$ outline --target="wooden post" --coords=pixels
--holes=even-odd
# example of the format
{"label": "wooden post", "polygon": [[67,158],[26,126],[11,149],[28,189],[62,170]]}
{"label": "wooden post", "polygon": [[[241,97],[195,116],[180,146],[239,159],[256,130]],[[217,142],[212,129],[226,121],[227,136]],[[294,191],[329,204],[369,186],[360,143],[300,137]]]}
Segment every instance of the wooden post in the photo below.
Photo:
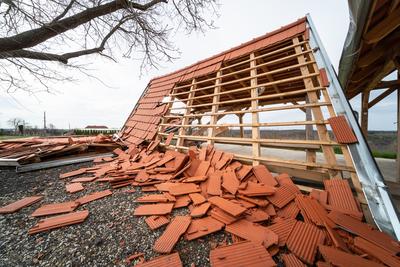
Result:
{"label": "wooden post", "polygon": [[[250,72],[250,76],[255,78],[251,78],[251,86],[255,88],[251,88],[251,98],[256,98],[258,97],[257,79],[255,76],[257,75],[256,62],[254,53],[250,53],[250,67],[252,68]],[[252,140],[256,140],[260,139],[260,130],[258,126],[257,126],[259,122],[259,116],[258,112],[252,112]],[[260,143],[258,142],[253,142],[252,147],[252,153],[253,157],[260,157],[261,152],[260,147]],[[251,108],[253,111],[258,109],[258,100],[256,99],[255,100],[251,100]],[[254,166],[259,165],[259,161],[254,160],[253,163]]]}
{"label": "wooden post", "polygon": [[[397,91],[397,157],[396,161],[397,165],[397,182],[400,182],[400,88],[398,88]],[[398,80],[400,80],[400,67],[398,70]]]}
{"label": "wooden post", "polygon": [[[218,112],[219,106],[218,101],[219,103],[220,96],[220,94],[219,96],[221,86],[218,85],[221,84],[221,80],[220,75],[221,77],[221,71],[218,71],[216,75],[215,86],[214,90],[213,103],[211,110],[212,114],[216,114]],[[214,140],[209,138],[211,137],[215,137],[215,127],[212,127],[208,128],[208,135],[209,139],[207,140],[207,144],[213,145],[214,144]],[[218,116],[216,115],[212,115],[210,119],[210,123],[211,125],[215,125],[216,124],[218,120]]]}
{"label": "wooden post", "polygon": [[[333,148],[330,146],[322,145],[322,150],[326,161],[329,165],[333,166],[337,165],[337,160]],[[319,139],[322,141],[330,141],[329,133],[325,125],[316,124],[316,126]],[[312,107],[312,113],[315,120],[322,120],[324,119],[322,111],[320,107]],[[310,91],[306,93],[310,103],[318,103],[318,96],[316,91]],[[301,56],[302,49],[300,45],[295,47],[296,54],[300,54],[297,57],[299,63],[305,63],[306,59],[303,54]],[[311,78],[304,78],[303,80],[306,89],[310,89],[314,88],[313,82]],[[309,70],[307,66],[299,67],[302,75],[306,76],[310,74]],[[331,171],[330,172],[330,177],[338,177],[337,171]],[[293,39],[293,44],[298,44],[300,43],[297,37]]]}
{"label": "wooden post", "polygon": [[[193,79],[192,82],[188,96],[188,99],[186,103],[186,106],[192,106],[193,100],[192,98],[194,97],[195,93],[193,90],[196,88],[196,79]],[[184,144],[184,138],[180,136],[182,136],[186,134],[186,129],[185,127],[181,127],[179,130],[179,136],[177,142],[177,146],[183,146]],[[192,107],[187,107],[186,109],[185,107],[184,116],[182,120],[182,125],[185,125],[189,123],[189,117],[185,116],[185,115],[189,115],[191,112]]]}
{"label": "wooden post", "polygon": [[[316,154],[315,150],[306,149],[306,161],[315,163],[316,161]],[[305,126],[306,132],[306,140],[312,140],[313,138],[313,125],[310,124]],[[306,108],[306,121],[311,121],[312,119],[312,117],[311,108]],[[306,96],[306,102],[308,105],[309,101],[308,96]]]}
{"label": "wooden post", "polygon": [[369,98],[370,92],[368,91],[364,92],[362,92],[362,96],[361,111],[361,128],[363,133],[366,139],[368,136],[368,108]]}
{"label": "wooden post", "polygon": [[[239,124],[243,124],[243,118],[244,114],[237,114],[237,115],[239,119]],[[244,138],[244,127],[242,126],[240,126],[240,137],[243,138]]]}

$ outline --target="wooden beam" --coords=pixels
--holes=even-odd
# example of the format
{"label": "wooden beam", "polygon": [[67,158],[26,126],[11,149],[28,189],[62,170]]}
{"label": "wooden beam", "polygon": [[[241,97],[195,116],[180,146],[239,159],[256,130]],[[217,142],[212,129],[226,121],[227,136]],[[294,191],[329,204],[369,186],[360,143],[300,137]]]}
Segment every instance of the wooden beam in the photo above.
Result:
{"label": "wooden beam", "polygon": [[373,89],[373,90],[378,89],[384,89],[394,87],[400,87],[400,80],[392,80],[390,81],[380,81]]}
{"label": "wooden beam", "polygon": [[370,92],[368,91],[366,91],[362,93],[361,113],[361,129],[366,139],[368,136],[368,108],[369,98]]}
{"label": "wooden beam", "polygon": [[368,108],[372,108],[375,105],[381,101],[386,97],[390,95],[392,93],[398,89],[396,88],[390,88],[386,90],[371,101],[368,104]]}
{"label": "wooden beam", "polygon": [[[257,83],[258,85],[257,76],[257,70],[256,66],[257,64],[256,62],[254,53],[250,53],[250,67],[252,68],[250,72],[250,76],[253,78],[250,80],[252,89],[251,90],[251,98],[253,98],[253,100],[251,100],[251,110],[257,110],[258,108],[258,92]],[[259,127],[253,125],[260,123],[259,122],[259,113],[257,112],[253,112],[252,115],[252,125],[253,123],[252,132],[252,139],[254,140],[260,139],[260,131]],[[258,142],[253,142],[252,149],[252,156],[256,158],[261,156],[261,152],[260,145]],[[259,165],[259,161],[254,159],[253,164],[254,165]]]}
{"label": "wooden beam", "polygon": [[[211,112],[215,114],[216,113],[217,113],[219,109],[219,105],[217,104],[219,101],[219,97],[218,92],[219,94],[221,87],[218,85],[221,84],[221,78],[219,78],[221,75],[221,71],[218,71],[216,76],[217,78],[215,81],[214,95],[213,98],[213,104],[211,108]],[[208,137],[214,137],[215,135],[215,127],[212,127],[208,128]],[[217,115],[213,115],[210,119],[210,125],[212,125],[216,124],[218,120]],[[210,140],[207,140],[207,144],[213,145],[214,141],[212,139],[208,139]]]}
{"label": "wooden beam", "polygon": [[[315,150],[312,150],[306,149],[306,161],[315,163],[316,161],[316,154]],[[313,125],[309,124],[305,126],[306,134],[306,140],[312,140],[313,138]],[[312,113],[311,108],[306,108],[306,121],[311,121],[312,119]],[[306,99],[306,103],[309,103],[309,100],[307,96]]]}
{"label": "wooden beam", "polygon": [[[195,93],[194,91],[196,87],[196,79],[192,79],[192,84],[190,88],[189,95],[188,99],[186,103],[186,107],[184,113],[184,115],[190,114],[191,112],[191,107],[193,102],[192,98],[194,97]],[[179,130],[179,137],[177,141],[177,146],[183,146],[184,142],[184,138],[181,136],[184,136],[186,133],[186,128],[182,127]],[[183,125],[188,124],[190,120],[190,118],[188,117],[183,117],[182,122]],[[174,95],[172,94],[171,94],[172,96]],[[173,108],[169,109],[172,110],[172,109]]]}
{"label": "wooden beam", "polygon": [[[239,120],[239,124],[242,125],[243,125],[243,118],[244,114],[237,114]],[[244,138],[244,127],[242,126],[240,126],[240,137],[243,138]]]}
{"label": "wooden beam", "polygon": [[398,27],[400,26],[400,7],[397,8],[397,9],[393,11],[390,15],[385,18],[379,23],[376,25],[369,31],[365,34],[364,38],[363,38],[366,43],[369,44],[375,43],[381,40],[388,35]]}

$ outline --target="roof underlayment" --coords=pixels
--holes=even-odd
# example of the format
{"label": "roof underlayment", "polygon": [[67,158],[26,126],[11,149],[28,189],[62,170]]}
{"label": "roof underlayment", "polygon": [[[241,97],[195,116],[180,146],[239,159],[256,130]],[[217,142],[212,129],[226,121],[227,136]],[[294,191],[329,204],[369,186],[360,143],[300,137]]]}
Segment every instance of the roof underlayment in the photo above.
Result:
{"label": "roof underlayment", "polygon": [[[144,142],[162,145],[172,149],[187,150],[200,142],[242,145],[252,147],[252,155],[247,155],[223,153],[227,162],[233,157],[238,160],[251,162],[255,165],[264,162],[272,172],[286,172],[293,176],[314,182],[321,182],[328,178],[335,179],[350,178],[358,196],[358,200],[361,204],[368,205],[373,218],[379,229],[400,238],[400,224],[389,193],[374,159],[371,154],[350,106],[343,92],[324,48],[309,15],[277,30],[175,72],[151,80],[126,122],[120,133],[121,139],[128,144],[138,145]],[[263,138],[264,129],[273,126],[301,126],[311,125],[314,135],[293,140],[277,138]],[[284,121],[288,115],[282,115],[282,122],[265,122],[261,112],[280,112],[293,109],[311,115],[304,121]],[[265,147],[306,151],[307,158],[303,160],[290,160],[263,155],[260,147]],[[236,115],[241,123],[217,123],[225,115]],[[339,164],[333,150],[334,146],[340,147],[344,154],[345,164]],[[241,138],[231,137],[229,129],[240,128]],[[234,187],[227,176],[224,180],[226,191]],[[316,153],[322,149],[323,163],[316,161]]]}

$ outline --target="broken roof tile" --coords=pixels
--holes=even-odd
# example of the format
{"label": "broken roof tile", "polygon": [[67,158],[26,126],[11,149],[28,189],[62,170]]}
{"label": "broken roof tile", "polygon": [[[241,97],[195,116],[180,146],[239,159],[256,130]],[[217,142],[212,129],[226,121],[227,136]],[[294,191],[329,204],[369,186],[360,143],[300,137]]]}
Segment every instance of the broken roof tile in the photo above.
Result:
{"label": "broken roof tile", "polygon": [[354,240],[354,245],[358,248],[374,258],[378,259],[383,263],[391,267],[396,267],[400,266],[400,258],[397,256],[392,255],[386,250],[364,239],[359,237],[355,237]]}
{"label": "broken roof tile", "polygon": [[296,220],[292,219],[285,219],[278,221],[278,222],[267,227],[267,228],[271,230],[278,235],[278,245],[281,247],[286,245],[286,242],[293,228],[296,223]]}
{"label": "broken roof tile", "polygon": [[201,191],[200,187],[197,185],[193,183],[176,183],[176,185],[171,186],[169,189],[169,193],[174,196],[187,194],[192,193],[197,193]]}
{"label": "broken roof tile", "polygon": [[202,204],[194,207],[191,211],[190,215],[192,216],[190,217],[200,217],[204,216],[207,212],[211,205],[209,202],[206,202]]}
{"label": "broken roof tile", "polygon": [[329,263],[335,266],[341,267],[352,266],[375,267],[379,266],[383,267],[384,265],[365,259],[358,255],[353,255],[334,248],[326,246],[320,245],[319,250],[325,260]]}
{"label": "broken roof tile", "polygon": [[352,217],[342,213],[334,211],[332,211],[328,216],[332,221],[344,229],[369,241],[377,245],[386,250],[390,253],[394,255],[400,252],[400,246],[398,242],[394,242],[390,236],[385,233],[378,231],[374,229],[369,224],[363,223],[356,219]]}
{"label": "broken roof tile", "polygon": [[222,187],[230,193],[234,195],[235,195],[238,189],[239,185],[239,181],[236,176],[235,172],[233,170],[229,170],[225,172],[224,172],[222,176]]}
{"label": "broken roof tile", "polygon": [[204,175],[206,176],[194,176],[186,178],[183,180],[182,181],[182,182],[187,183],[191,183],[202,182],[207,180],[208,176]]}
{"label": "broken roof tile", "polygon": [[245,219],[251,222],[262,222],[268,220],[270,216],[269,215],[269,214],[262,210],[258,208],[251,208],[246,211]]}
{"label": "broken roof tile", "polygon": [[273,195],[276,191],[276,189],[272,186],[260,183],[248,182],[246,187],[245,189],[241,189],[240,188],[239,193],[250,197],[255,196],[264,196]]}
{"label": "broken roof tile", "polygon": [[245,219],[240,220],[230,224],[225,227],[225,231],[226,231],[247,240],[249,240],[262,245],[266,248],[274,244],[278,244],[278,235],[271,230],[266,227],[250,222]]}
{"label": "broken roof tile", "polygon": [[265,184],[265,185],[274,186],[278,185],[277,181],[275,179],[265,165],[259,164],[261,165],[253,166],[253,172],[259,182]]}
{"label": "broken roof tile", "polygon": [[137,267],[181,267],[183,266],[178,253],[177,252],[169,255],[161,256],[155,258],[149,261],[148,261],[134,265]]}
{"label": "broken roof tile", "polygon": [[201,194],[197,193],[192,193],[188,195],[190,196],[188,197],[190,197],[192,201],[195,206],[198,205],[202,204],[202,203],[206,202],[206,199]]}
{"label": "broken roof tile", "polygon": [[313,265],[316,254],[318,245],[323,244],[325,239],[325,236],[322,230],[311,224],[306,223],[299,221],[297,221],[288,238],[286,243],[289,250],[293,253],[299,258],[303,261],[307,263]]}
{"label": "broken roof tile", "polygon": [[156,204],[142,205],[137,207],[134,212],[134,215],[140,216],[141,215],[163,215],[171,213],[172,209],[174,205],[173,203],[162,203],[160,204]]}
{"label": "broken roof tile", "polygon": [[70,202],[56,203],[55,203],[43,205],[34,211],[34,212],[30,215],[34,217],[43,216],[57,214],[70,212],[76,209],[79,205],[79,203],[74,201],[68,201]]}
{"label": "broken roof tile", "polygon": [[167,202],[170,200],[163,194],[152,194],[148,195],[145,195],[138,198],[135,201],[139,203],[154,203],[163,202]]}
{"label": "broken roof tile", "polygon": [[252,170],[252,166],[248,165],[242,165],[242,166],[237,172],[236,170],[237,177],[239,180],[243,180],[251,171]]}
{"label": "broken roof tile", "polygon": [[39,201],[44,197],[42,196],[32,196],[30,197],[26,197],[2,207],[0,207],[0,214],[11,213],[15,212],[23,208],[31,205],[38,202]]}
{"label": "broken roof tile", "polygon": [[77,202],[81,205],[83,205],[87,203],[95,200],[100,199],[107,196],[112,195],[112,191],[110,190],[105,190],[103,191],[95,192],[91,194],[84,196],[80,198],[76,199],[76,203]]}
{"label": "broken roof tile", "polygon": [[61,174],[60,174],[59,178],[62,179],[63,179],[75,176],[82,174],[86,172],[86,168],[83,168],[69,172]]}
{"label": "broken roof tile", "polygon": [[193,176],[205,176],[207,173],[210,166],[210,162],[208,161],[200,161],[200,163],[197,168],[196,171],[195,171]]}
{"label": "broken roof tile", "polygon": [[202,237],[209,234],[216,232],[220,230],[224,227],[224,224],[213,218],[208,216],[203,218],[199,219],[192,220],[192,221],[189,227],[186,232],[185,237],[187,240],[191,240]]}
{"label": "broken roof tile", "polygon": [[235,266],[268,267],[276,266],[276,264],[270,255],[264,247],[260,245],[253,242],[247,241],[242,241],[244,242],[235,243],[231,245],[219,247],[214,249],[210,251],[210,263],[212,267],[231,267]]}
{"label": "broken roof tile", "polygon": [[81,211],[73,212],[66,214],[57,216],[44,219],[40,220],[36,225],[29,229],[28,233],[31,235],[37,233],[50,230],[53,229],[62,227],[83,222],[88,216],[89,215],[89,211],[85,210]]}
{"label": "broken roof tile", "polygon": [[214,196],[208,199],[208,201],[212,204],[216,206],[235,217],[239,216],[245,212],[247,210],[241,206],[223,198],[216,196]]}
{"label": "broken roof tile", "polygon": [[227,225],[232,223],[240,219],[242,217],[235,217],[226,212],[219,208],[215,207],[210,211],[210,216],[222,222]]}
{"label": "broken roof tile", "polygon": [[175,200],[174,207],[173,206],[174,210],[176,208],[180,208],[188,206],[191,202],[191,200],[189,196],[187,195],[184,195],[176,197],[176,202]]}
{"label": "broken roof tile", "polygon": [[90,176],[92,177],[82,177],[76,178],[72,180],[71,179],[71,183],[80,183],[91,182],[95,180],[96,179],[98,178],[94,176]]}
{"label": "broken roof tile", "polygon": [[168,225],[166,229],[160,237],[156,241],[153,247],[154,250],[159,253],[170,253],[175,245],[178,241],[181,236],[185,233],[191,222],[191,216],[175,216],[172,220]]}
{"label": "broken roof tile", "polygon": [[240,195],[237,195],[238,198],[254,204],[261,207],[267,207],[268,203],[269,204],[268,200],[260,198],[248,197]]}
{"label": "broken roof tile", "polygon": [[281,209],[278,210],[277,213],[278,216],[284,218],[290,218],[295,219],[300,211],[300,210],[297,205],[294,201],[292,201]]}
{"label": "broken roof tile", "polygon": [[324,190],[312,189],[311,194],[310,192],[310,197],[319,201],[320,203],[320,204],[324,205],[328,204],[328,192]]}
{"label": "broken roof tile", "polygon": [[173,138],[174,134],[172,131],[171,133],[169,133],[164,144],[167,146],[170,145],[171,142]]}
{"label": "broken roof tile", "polygon": [[84,190],[84,186],[83,188],[82,183],[70,183],[72,184],[67,184],[66,187],[66,191],[70,193],[74,193]]}
{"label": "broken roof tile", "polygon": [[328,214],[325,208],[316,200],[310,197],[305,195],[300,194],[296,196],[295,202],[301,211],[303,216],[304,217],[311,221],[313,223],[319,226],[323,226],[326,224],[334,226],[333,225],[333,224],[329,218],[328,219]]}
{"label": "broken roof tile", "polygon": [[146,224],[153,230],[157,229],[160,227],[169,223],[169,219],[165,216],[161,216],[153,215],[154,216],[150,216],[145,219]]}
{"label": "broken roof tile", "polygon": [[226,165],[229,164],[232,159],[233,159],[234,155],[231,153],[227,153],[223,152],[223,154],[221,158],[218,162],[215,163],[215,169],[220,170]]}
{"label": "broken roof tile", "polygon": [[222,195],[221,185],[221,181],[222,173],[218,171],[210,175],[209,176],[207,187],[207,193],[210,195],[214,195],[218,196]]}
{"label": "broken roof tile", "polygon": [[282,258],[284,263],[286,267],[307,267],[304,263],[293,254],[289,253],[291,254],[286,254],[282,255]]}
{"label": "broken roof tile", "polygon": [[286,205],[296,197],[296,195],[300,193],[297,187],[298,186],[287,184],[282,184],[276,191],[273,195],[267,197],[270,202],[275,206],[279,208],[283,208]]}

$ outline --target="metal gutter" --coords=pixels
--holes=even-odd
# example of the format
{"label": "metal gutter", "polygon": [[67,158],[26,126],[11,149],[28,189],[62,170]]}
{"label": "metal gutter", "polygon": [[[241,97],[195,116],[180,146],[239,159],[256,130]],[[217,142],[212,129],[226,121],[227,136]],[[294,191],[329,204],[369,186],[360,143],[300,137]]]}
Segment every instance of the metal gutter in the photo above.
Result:
{"label": "metal gutter", "polygon": [[371,213],[376,224],[380,230],[385,232],[400,240],[400,223],[397,211],[393,203],[388,189],[383,180],[383,177],[374,159],[362,133],[359,125],[355,117],[352,109],[342,89],[338,79],[327,54],[309,14],[307,14],[307,23],[310,29],[310,44],[313,50],[318,66],[326,69],[330,84],[328,88],[328,92],[334,109],[337,115],[344,115],[353,129],[359,143],[348,145],[349,151],[358,176]]}

